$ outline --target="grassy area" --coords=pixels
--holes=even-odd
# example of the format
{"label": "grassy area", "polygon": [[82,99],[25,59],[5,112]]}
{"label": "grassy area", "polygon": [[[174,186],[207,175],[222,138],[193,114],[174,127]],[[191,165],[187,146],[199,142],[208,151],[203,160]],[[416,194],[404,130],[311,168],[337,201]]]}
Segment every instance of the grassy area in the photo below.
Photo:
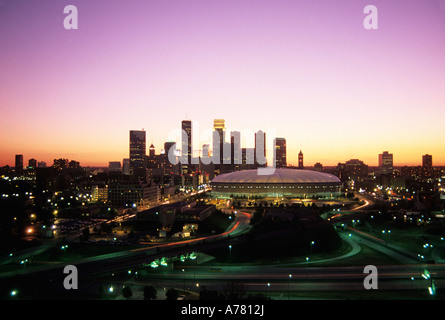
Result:
{"label": "grassy area", "polygon": [[[342,246],[342,242],[336,232],[329,224],[323,223],[315,223],[305,227],[296,228],[288,223],[279,221],[269,224],[259,224],[257,228],[250,232],[242,242],[238,242],[230,250],[226,247],[211,250],[205,253],[216,257],[216,263],[226,263],[230,262],[235,263],[268,263],[280,260],[286,260],[292,257],[305,256],[309,254],[314,255],[326,256],[331,252],[338,249]],[[312,241],[315,244],[311,245]]]}
{"label": "grassy area", "polygon": [[[427,243],[436,247],[445,243],[445,241],[441,240],[441,235],[445,233],[445,227],[435,226],[418,226],[414,224],[400,223],[392,221],[385,221],[377,223],[369,223],[356,225],[355,228],[381,239],[389,243],[403,248],[414,253],[425,255],[425,259],[430,259],[432,250],[431,246],[423,247]],[[441,253],[443,257],[445,254],[444,249]]]}
{"label": "grassy area", "polygon": [[84,258],[89,257],[132,249],[140,247],[139,245],[133,245],[123,246],[108,244],[100,244],[78,243],[71,243],[66,250],[66,254],[61,248],[61,246],[56,246],[48,250],[41,254],[34,256],[33,260],[37,262],[41,261],[46,262],[63,262],[76,260]]}
{"label": "grassy area", "polygon": [[[360,266],[372,264],[375,265],[391,265],[398,264],[399,262],[387,255],[366,246],[362,246],[359,253],[350,257],[324,262],[317,263],[317,261],[339,257],[350,252],[351,247],[346,241],[341,241],[341,245],[335,249],[324,252],[315,252],[310,256],[311,266],[317,267],[318,266],[328,267],[341,266]],[[270,264],[279,263],[284,265],[305,262],[307,254],[299,255],[277,257],[277,255],[256,257],[249,255],[250,256],[245,256],[240,259],[239,255],[244,255],[251,249],[245,248],[241,252],[236,247],[232,247],[232,262],[230,262],[230,254],[227,248],[223,248],[212,250],[212,252],[206,252],[206,254],[213,255],[216,259],[208,263],[210,265],[220,265],[225,263],[246,264]]]}
{"label": "grassy area", "polygon": [[321,264],[324,266],[353,266],[374,265],[390,265],[399,264],[398,260],[391,258],[391,257],[371,248],[367,246],[361,245],[361,251],[356,255],[343,259],[333,261]]}

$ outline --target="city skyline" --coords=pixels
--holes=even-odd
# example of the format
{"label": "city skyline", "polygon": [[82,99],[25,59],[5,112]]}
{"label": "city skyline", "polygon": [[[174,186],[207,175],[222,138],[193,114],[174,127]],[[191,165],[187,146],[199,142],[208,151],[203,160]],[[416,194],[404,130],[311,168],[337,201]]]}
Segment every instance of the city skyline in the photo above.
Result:
{"label": "city skyline", "polygon": [[[131,167],[141,167],[145,157],[151,157],[155,155],[165,154],[169,155],[169,149],[176,144],[177,162],[182,166],[184,165],[181,161],[183,157],[187,158],[185,165],[193,163],[190,158],[212,157],[214,150],[209,148],[210,144],[199,142],[195,148],[192,139],[188,139],[193,135],[193,122],[190,120],[182,120],[181,125],[182,134],[176,141],[170,140],[164,142],[163,147],[158,149],[151,143],[148,153],[146,150],[146,132],[144,129],[138,130],[129,130],[129,150],[128,157],[125,157],[120,160],[109,160],[106,164],[98,166],[84,165],[86,167],[106,167],[113,163],[123,164],[126,159]],[[223,139],[220,144],[228,144],[231,157],[230,164],[236,164],[238,160],[237,155],[239,151],[233,148],[233,144],[236,143],[239,150],[246,149],[255,150],[257,143],[256,139],[259,134],[264,135],[264,139],[261,139],[260,146],[264,140],[264,156],[268,159],[272,159],[278,168],[283,166],[303,168],[312,167],[323,164],[319,162],[307,165],[303,165],[303,153],[301,149],[298,154],[298,163],[287,163],[286,138],[273,136],[269,138],[272,142],[272,149],[267,153],[267,146],[266,133],[261,130],[253,133],[249,131],[252,136],[254,141],[254,145],[247,145],[241,142],[250,139],[243,136],[241,132],[237,131],[230,131],[229,140],[226,136],[225,127],[223,123],[223,130],[213,127],[212,141],[217,153],[220,152],[220,158],[223,154],[218,145],[215,146],[215,139]],[[393,163],[393,154],[383,150],[378,156],[378,163],[369,165],[372,167],[379,168],[384,173],[393,173],[393,167],[442,167],[442,165],[433,165],[433,155],[429,154],[422,154],[420,163],[410,165]],[[16,154],[14,157],[14,164],[9,166],[17,168],[17,163],[19,163],[19,169],[23,171],[25,160],[36,165],[28,165],[34,168],[40,166],[40,162],[46,167],[48,161],[38,160],[33,157],[25,158],[23,154]],[[139,165],[131,165],[131,162],[136,158]],[[341,164],[340,161],[333,165],[324,165],[327,167],[333,167]],[[55,157],[53,161],[57,161],[65,157]],[[357,158],[351,158],[349,161],[361,160]],[[215,119],[216,121],[226,121],[222,119]],[[79,164],[75,159],[66,159],[71,160]],[[214,134],[215,132],[219,133],[215,138]],[[182,148],[186,148],[184,154]]]}
{"label": "city skyline", "polygon": [[[279,141],[284,141],[284,153],[283,155],[286,166],[302,168],[312,167],[320,164],[326,167],[334,167],[340,165],[341,160],[334,164],[325,164],[318,162],[303,165],[303,153],[301,148],[297,155],[297,163],[291,163],[287,162],[286,138],[273,136],[266,138],[266,132],[259,130],[255,132],[247,130],[247,135],[242,135],[246,132],[242,132],[226,128],[224,119],[214,119],[213,131],[209,135],[209,131],[204,131],[197,137],[192,135],[194,131],[193,120],[182,120],[180,131],[173,129],[171,137],[176,137],[176,139],[169,139],[163,143],[163,147],[157,148],[151,143],[149,153],[146,149],[146,139],[147,131],[143,128],[139,130],[129,130],[129,151],[127,155],[121,159],[109,160],[105,163],[100,165],[83,165],[86,167],[107,167],[110,163],[117,162],[122,164],[127,160],[131,164],[133,158],[137,158],[138,163],[137,167],[141,167],[144,157],[152,155],[168,154],[170,147],[176,144],[177,155],[178,157],[177,161],[183,166],[181,160],[184,155],[188,159],[185,165],[192,163],[191,158],[197,158],[201,157],[212,156],[215,148],[217,153],[220,153],[220,162],[222,163],[223,152],[221,149],[223,144],[229,145],[235,142],[233,134],[237,137],[238,148],[255,150],[257,142],[258,135],[265,135],[261,140],[260,145],[264,142],[264,154],[267,161],[277,162],[276,154]],[[393,154],[387,151],[383,151],[377,155],[377,164],[366,164],[377,168],[388,167],[382,171],[391,173],[394,167],[401,167],[405,166],[412,167],[416,166],[420,167],[424,167],[427,160],[429,167],[442,167],[443,165],[433,164],[432,155],[427,153],[419,155],[420,161],[414,164],[399,164],[393,161]],[[16,167],[17,160],[23,164],[18,168],[24,168],[25,160],[31,161],[36,164],[41,162],[45,164],[51,163],[52,159],[39,160],[33,157],[25,158],[23,154],[16,154],[12,165],[6,164],[12,167]],[[230,151],[231,157],[230,164],[236,163],[232,153],[238,151],[234,151],[232,146]],[[53,160],[56,161],[66,157],[56,156]],[[205,141],[199,140],[203,136],[211,140]],[[349,161],[362,160],[357,158],[350,158]],[[272,147],[272,150],[267,151],[267,146]],[[215,145],[215,140],[222,140]],[[182,148],[185,148],[185,153],[182,153]],[[277,167],[283,166],[278,163]],[[76,159],[65,159],[74,161]],[[208,146],[214,145],[211,149]],[[214,136],[215,132],[219,135]],[[271,132],[275,133],[275,129]],[[387,160],[383,160],[386,156]]]}
{"label": "city skyline", "polygon": [[422,165],[422,155],[432,154],[434,166],[445,165],[444,137],[441,132],[441,120],[444,115],[445,69],[443,31],[445,27],[445,11],[442,1],[373,1],[379,12],[379,30],[366,30],[363,26],[365,2],[338,1],[298,2],[292,1],[268,2],[230,1],[220,2],[194,1],[188,5],[180,2],[135,1],[130,4],[123,1],[70,1],[79,8],[79,30],[64,30],[63,25],[65,3],[42,0],[37,3],[30,1],[1,1],[0,6],[0,68],[0,95],[2,115],[0,122],[0,166],[14,166],[15,154],[23,154],[25,165],[30,157],[51,164],[56,157],[74,159],[84,166],[107,166],[108,162],[128,158],[128,131],[145,129],[147,144],[153,143],[158,154],[169,137],[171,130],[181,128],[181,120],[190,119],[199,125],[198,131],[212,129],[213,119],[225,119],[227,131],[260,130],[276,129],[276,137],[285,137],[288,164],[298,165],[298,151],[303,150],[305,165],[311,166],[318,162],[326,166],[334,166],[349,159],[359,159],[372,166],[378,166],[378,154],[387,151],[394,155],[394,166]]}

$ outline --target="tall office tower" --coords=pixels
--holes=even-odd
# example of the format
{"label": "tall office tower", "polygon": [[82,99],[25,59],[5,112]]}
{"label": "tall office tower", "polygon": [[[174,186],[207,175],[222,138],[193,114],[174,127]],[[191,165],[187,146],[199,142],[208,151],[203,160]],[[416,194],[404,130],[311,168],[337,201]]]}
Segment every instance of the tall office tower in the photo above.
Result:
{"label": "tall office tower", "polygon": [[226,170],[229,169],[230,165],[232,164],[231,147],[232,146],[230,142],[223,142],[223,157],[222,162],[225,166],[226,164],[225,168]]}
{"label": "tall office tower", "polygon": [[393,154],[388,153],[388,151],[385,151],[381,154],[379,154],[379,165],[380,173],[383,174],[392,174],[393,172]]}
{"label": "tall office tower", "polygon": [[223,162],[223,148],[225,140],[225,120],[223,119],[214,119],[213,134],[213,160],[214,164],[222,164]]}
{"label": "tall office tower", "polygon": [[204,158],[208,158],[210,153],[210,148],[209,144],[204,144],[202,147],[202,157]]}
{"label": "tall office tower", "polygon": [[268,165],[267,164],[266,153],[266,133],[260,130],[255,134],[255,145],[254,150],[255,148],[255,165],[264,166]]}
{"label": "tall office tower", "polygon": [[37,160],[33,158],[31,159],[29,159],[28,164],[28,168],[31,169],[35,169],[37,166]]}
{"label": "tall office tower", "polygon": [[422,177],[427,179],[432,177],[432,155],[426,154],[422,156]]}
{"label": "tall office tower", "polygon": [[134,173],[136,171],[141,171],[144,167],[146,152],[146,133],[144,130],[140,131],[136,130],[130,130],[130,150],[129,154],[130,164],[130,173]]}
{"label": "tall office tower", "polygon": [[186,174],[190,172],[190,168],[192,155],[192,122],[189,120],[183,120],[182,123],[182,136],[181,159],[181,170],[182,174]]}
{"label": "tall office tower", "polygon": [[300,151],[298,155],[298,168],[300,169],[304,169],[303,160],[303,154],[301,150]]}
{"label": "tall office tower", "polygon": [[275,148],[274,159],[275,167],[278,168],[283,168],[287,166],[286,144],[286,139],[284,138],[276,138],[275,141]]}
{"label": "tall office tower", "polygon": [[[168,141],[164,143],[164,154],[168,157],[170,150],[172,150],[173,153],[175,150],[175,148],[173,149],[170,149],[177,143],[170,141]],[[176,154],[177,153],[173,154],[176,155]]]}
{"label": "tall office tower", "polygon": [[231,139],[230,146],[231,144],[231,165],[235,167],[238,165],[242,164],[242,157],[241,140],[241,136],[239,131],[231,131],[230,135]]}
{"label": "tall office tower", "polygon": [[125,175],[130,175],[130,159],[126,158],[124,158],[122,164],[122,173]]}
{"label": "tall office tower", "polygon": [[24,166],[23,159],[23,155],[19,154],[21,155],[15,155],[15,173],[20,175],[23,174],[23,168],[24,170],[23,164]]}
{"label": "tall office tower", "polygon": [[151,144],[149,148],[149,156],[150,158],[154,158],[155,154],[155,148],[153,144]]}

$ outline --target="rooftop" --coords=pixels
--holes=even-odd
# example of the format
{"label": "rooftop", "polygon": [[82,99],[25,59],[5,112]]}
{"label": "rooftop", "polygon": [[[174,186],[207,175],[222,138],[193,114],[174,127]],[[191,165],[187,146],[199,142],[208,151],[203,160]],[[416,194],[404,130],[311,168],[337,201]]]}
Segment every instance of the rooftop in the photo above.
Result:
{"label": "rooftop", "polygon": [[332,183],[341,183],[341,181],[335,176],[331,174],[309,170],[296,169],[276,168],[272,174],[268,175],[259,175],[257,169],[249,170],[237,171],[216,176],[211,183],[279,183]]}

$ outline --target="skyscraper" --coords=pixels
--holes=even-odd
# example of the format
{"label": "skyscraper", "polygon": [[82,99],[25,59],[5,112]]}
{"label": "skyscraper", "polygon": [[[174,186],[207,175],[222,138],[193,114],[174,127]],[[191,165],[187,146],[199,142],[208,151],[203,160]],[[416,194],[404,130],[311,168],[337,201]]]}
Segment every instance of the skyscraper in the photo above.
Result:
{"label": "skyscraper", "polygon": [[299,169],[303,169],[304,168],[303,161],[303,154],[301,150],[300,151],[298,155],[298,167]]}
{"label": "skyscraper", "polygon": [[221,140],[224,141],[225,139],[225,135],[224,137],[225,131],[225,120],[223,119],[214,119],[214,130],[219,132],[220,134]]}
{"label": "skyscraper", "polygon": [[266,133],[261,130],[259,130],[255,135],[255,165],[264,166],[268,165],[267,164],[266,153]]}
{"label": "skyscraper", "polygon": [[126,158],[124,158],[122,162],[122,173],[125,175],[130,175],[130,159]]}
{"label": "skyscraper", "polygon": [[379,165],[380,173],[383,174],[392,174],[393,172],[393,154],[388,153],[388,151],[385,151],[381,154],[379,154]]}
{"label": "skyscraper", "polygon": [[37,166],[37,160],[33,158],[31,159],[29,159],[28,164],[28,168],[31,169],[35,169]]}
{"label": "skyscraper", "polygon": [[204,158],[208,158],[210,153],[209,148],[210,150],[210,148],[209,144],[203,144],[202,149],[202,157]]}
{"label": "skyscraper", "polygon": [[15,173],[20,175],[23,174],[24,164],[23,159],[23,155],[19,154],[20,155],[15,155]]}
{"label": "skyscraper", "polygon": [[276,138],[275,141],[275,148],[274,161],[276,168],[283,168],[287,166],[286,144],[286,139],[284,138]]}
{"label": "skyscraper", "polygon": [[192,154],[192,122],[189,120],[183,120],[182,123],[182,132],[181,163],[181,170],[182,174],[186,174],[189,173],[190,169]]}
{"label": "skyscraper", "polygon": [[155,154],[155,148],[153,144],[151,144],[149,148],[149,156],[150,158],[154,158]]}
{"label": "skyscraper", "polygon": [[146,154],[146,131],[130,130],[130,148],[129,152],[130,164],[130,172],[133,173],[138,170],[144,169],[145,158]]}
{"label": "skyscraper", "polygon": [[432,176],[432,155],[426,154],[422,156],[422,177],[425,179],[431,178]]}
{"label": "skyscraper", "polygon": [[[168,157],[170,150],[173,146],[175,146],[176,143],[171,141],[168,141],[164,143],[164,154]],[[173,149],[172,148],[172,153],[175,149],[177,148]],[[176,156],[176,153],[175,154]]]}
{"label": "skyscraper", "polygon": [[242,160],[241,141],[241,135],[239,131],[231,131],[230,135],[231,139],[230,143],[231,145],[231,165],[233,166],[242,164]]}
{"label": "skyscraper", "polygon": [[426,154],[422,156],[422,167],[431,169],[432,167],[432,155]]}
{"label": "skyscraper", "polygon": [[213,160],[214,164],[222,164],[223,162],[223,148],[225,140],[225,120],[223,119],[214,119],[213,134],[213,151],[212,149],[213,155]]}

